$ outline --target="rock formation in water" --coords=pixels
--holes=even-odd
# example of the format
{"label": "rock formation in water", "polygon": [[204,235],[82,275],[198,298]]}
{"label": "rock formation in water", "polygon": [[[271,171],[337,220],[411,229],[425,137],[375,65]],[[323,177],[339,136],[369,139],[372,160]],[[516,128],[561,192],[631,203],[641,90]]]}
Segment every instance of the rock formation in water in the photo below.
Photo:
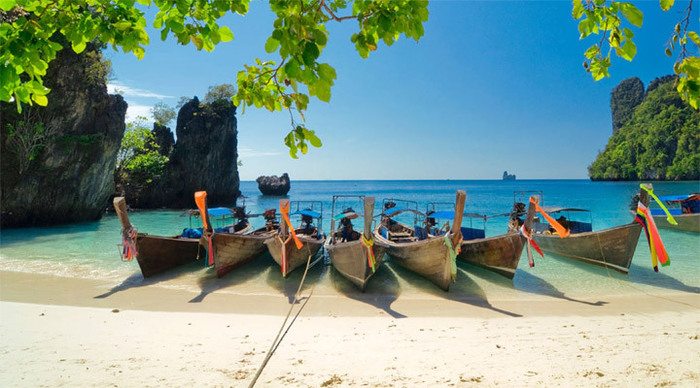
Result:
{"label": "rock formation in water", "polygon": [[589,175],[592,180],[700,180],[700,113],[681,100],[675,88],[675,77],[667,76],[652,81],[644,96],[643,100],[633,111],[617,132],[612,135],[603,151],[599,153],[596,159],[589,167]]}
{"label": "rock formation in water", "polygon": [[256,179],[259,189],[263,195],[278,196],[284,196],[289,192],[290,188],[290,180],[288,174],[284,173],[283,175],[279,177],[275,175],[271,176],[261,176]]}
{"label": "rock formation in water", "polygon": [[[170,159],[161,178],[154,182],[151,189],[142,191],[138,198],[127,198],[131,206],[137,208],[191,208],[195,207],[193,196],[195,191],[204,190],[208,192],[208,206],[235,206],[236,198],[240,195],[237,165],[237,121],[235,116],[236,108],[230,101],[221,100],[208,104],[203,104],[195,97],[181,107],[177,117],[176,140],[169,155]],[[167,127],[154,128],[154,133],[161,148],[161,154],[167,147],[172,135]]]}
{"label": "rock formation in water", "polygon": [[644,86],[641,80],[637,77],[633,77],[622,81],[612,90],[611,95],[610,103],[612,119],[613,134],[631,118],[634,110],[643,100],[645,93]]}
{"label": "rock formation in water", "polygon": [[15,104],[0,103],[0,224],[4,227],[47,225],[98,219],[104,212],[114,191],[113,173],[120,144],[125,128],[126,103],[121,96],[108,94],[106,84],[107,66],[96,47],[90,47],[78,55],[69,48],[60,51],[55,60],[51,62],[43,82],[51,89],[48,107],[24,106],[22,113],[18,113]]}

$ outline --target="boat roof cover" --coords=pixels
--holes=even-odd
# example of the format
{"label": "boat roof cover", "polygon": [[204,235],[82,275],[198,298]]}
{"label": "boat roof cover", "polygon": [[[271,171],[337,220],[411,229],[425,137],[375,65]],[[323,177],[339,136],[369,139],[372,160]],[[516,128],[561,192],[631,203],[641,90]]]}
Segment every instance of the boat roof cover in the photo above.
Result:
{"label": "boat roof cover", "polygon": [[215,208],[209,208],[208,211],[208,215],[216,217],[233,215],[233,213],[231,209],[223,207],[219,207]]}
{"label": "boat roof cover", "polygon": [[344,218],[355,219],[359,217],[359,216],[356,212],[352,211],[353,212],[345,212],[338,214],[335,216],[334,217],[335,220],[339,220]]}
{"label": "boat roof cover", "polygon": [[545,212],[550,213],[555,213],[564,211],[577,212],[590,212],[590,210],[578,208],[571,208],[556,206],[543,206],[542,208]]}
{"label": "boat roof cover", "polygon": [[318,212],[314,211],[310,209],[301,209],[291,214],[293,215],[297,215],[308,216],[314,218],[321,218],[321,214]]}
{"label": "boat roof cover", "polygon": [[659,200],[666,202],[674,202],[683,201],[693,196],[692,194],[690,195],[677,195],[659,196]]}

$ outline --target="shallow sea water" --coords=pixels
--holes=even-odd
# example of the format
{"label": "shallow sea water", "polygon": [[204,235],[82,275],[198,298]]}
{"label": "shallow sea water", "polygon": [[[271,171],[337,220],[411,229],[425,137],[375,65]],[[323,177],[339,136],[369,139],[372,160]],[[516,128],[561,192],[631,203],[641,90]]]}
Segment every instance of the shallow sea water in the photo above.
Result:
{"label": "shallow sea water", "polygon": [[[675,291],[700,294],[700,235],[661,229],[661,234],[671,258],[671,267],[661,267],[659,274],[652,271],[649,250],[644,236],[640,237],[629,275],[623,275],[610,270],[548,255],[543,259],[536,256],[536,266],[529,269],[524,251],[515,278],[511,281],[485,270],[462,263],[458,264],[458,279],[447,294],[413,273],[390,263],[379,269],[362,298],[382,297],[388,303],[401,295],[416,298],[442,297],[459,299],[473,297],[484,299],[492,297],[515,299],[532,294],[567,299],[584,297],[587,303],[595,303],[595,297],[601,295]],[[53,227],[10,229],[0,231],[0,270],[49,274],[58,276],[99,279],[114,283],[116,290],[144,286],[152,286],[189,290],[198,294],[192,301],[201,301],[211,292],[292,296],[303,271],[297,270],[285,281],[270,256],[266,255],[220,279],[202,261],[147,280],[142,278],[136,262],[122,262],[119,257],[120,227],[115,214],[108,214],[99,221]],[[288,196],[292,201],[323,201],[323,230],[330,230],[331,199],[334,194],[375,195],[378,209],[383,198],[400,198],[418,202],[418,210],[425,211],[428,202],[453,202],[457,188],[467,190],[467,211],[489,215],[509,212],[516,191],[541,190],[544,205],[561,205],[590,209],[594,231],[632,221],[628,208],[631,198],[638,190],[638,182],[591,182],[587,180],[528,180],[518,181],[295,181]],[[187,226],[199,227],[199,219],[191,219],[181,211],[144,211],[130,213],[131,222],[142,232],[174,236]],[[316,283],[315,295],[343,295],[358,299],[358,291],[329,266],[318,265],[310,270],[306,284]],[[241,182],[247,212],[256,213],[278,206],[279,198],[260,196],[255,182]],[[664,183],[654,183],[656,194],[679,194],[700,191],[700,182]],[[500,235],[506,230],[507,217],[492,217],[486,223],[486,236]],[[339,208],[351,207],[361,212],[361,205],[356,199],[346,199],[337,204]],[[474,226],[483,226],[483,220],[472,220]],[[253,219],[255,226],[262,226],[262,219]]]}

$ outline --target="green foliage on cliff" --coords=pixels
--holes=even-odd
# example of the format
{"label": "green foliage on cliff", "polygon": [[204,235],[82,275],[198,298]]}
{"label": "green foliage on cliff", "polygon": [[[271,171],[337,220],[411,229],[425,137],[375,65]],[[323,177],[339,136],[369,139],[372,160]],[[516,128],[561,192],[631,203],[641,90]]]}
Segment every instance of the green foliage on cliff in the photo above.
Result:
{"label": "green foliage on cliff", "polygon": [[612,114],[613,132],[615,132],[631,118],[634,111],[635,107],[641,103],[644,97],[645,92],[643,83],[639,78],[635,77],[621,81],[613,90],[611,94],[611,101],[610,105]]}
{"label": "green foliage on cliff", "polygon": [[127,123],[127,130],[122,140],[121,147],[118,154],[117,163],[117,167],[115,173],[115,180],[119,188],[126,189],[137,192],[144,188],[162,175],[168,162],[168,157],[161,154],[153,132],[148,129],[142,121]]}
{"label": "green foliage on cliff", "polygon": [[589,167],[589,177],[594,180],[695,180],[700,179],[700,113],[684,103],[674,89],[674,79],[668,79],[662,83],[654,82],[654,89],[647,92],[645,98],[635,109],[631,118],[616,132],[612,135],[606,147]]}

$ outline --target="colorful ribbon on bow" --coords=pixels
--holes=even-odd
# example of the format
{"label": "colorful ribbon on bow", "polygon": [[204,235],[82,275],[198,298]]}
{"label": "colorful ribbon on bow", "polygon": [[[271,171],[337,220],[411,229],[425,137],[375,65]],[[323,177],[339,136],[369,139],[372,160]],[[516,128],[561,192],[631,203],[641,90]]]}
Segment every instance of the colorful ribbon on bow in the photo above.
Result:
{"label": "colorful ribbon on bow", "polygon": [[281,271],[284,277],[285,275],[286,277],[288,264],[287,261],[287,251],[286,247],[292,237],[291,235],[288,236],[286,240],[282,240],[282,239],[278,234],[276,237],[281,245]]}
{"label": "colorful ribbon on bow", "polygon": [[137,234],[138,234],[136,229],[133,227],[127,230],[122,230],[122,243],[123,247],[122,254],[122,261],[130,261],[138,256],[138,252],[136,244]]}
{"label": "colorful ribbon on bow", "polygon": [[672,225],[678,225],[677,221],[673,217],[670,212],[660,199],[656,196],[652,188],[647,187],[645,184],[640,184],[640,188],[647,192],[655,201],[665,213],[667,221]]}
{"label": "colorful ribbon on bow", "polygon": [[376,267],[376,260],[373,248],[374,243],[373,238],[366,239],[363,233],[360,239],[362,245],[366,248],[367,254],[368,264],[374,274]]}
{"label": "colorful ribbon on bow", "polygon": [[658,262],[660,261],[663,266],[670,266],[670,260],[652,216],[648,208],[639,201],[635,218],[635,222],[639,223],[643,228],[649,245],[654,272],[658,272]]}
{"label": "colorful ribbon on bow", "polygon": [[526,238],[527,242],[526,248],[528,259],[528,263],[531,268],[535,266],[533,255],[531,251],[531,247],[534,248],[537,253],[543,258],[544,258],[543,252],[539,246],[532,237],[530,233],[528,233],[526,229],[524,223],[519,229],[522,236]]}
{"label": "colorful ribbon on bow", "polygon": [[462,238],[460,238],[456,248],[453,244],[451,238],[451,234],[448,233],[444,235],[444,244],[446,245],[451,262],[451,275],[453,282],[456,278],[457,270],[456,258],[460,251],[461,247]]}
{"label": "colorful ribbon on bow", "polygon": [[206,191],[197,191],[194,196],[196,205],[200,213],[200,218],[202,219],[203,229],[204,229],[203,236],[207,242],[207,249],[208,261],[207,263],[209,266],[214,265],[213,240],[213,230],[210,225],[208,216],[207,207],[207,200],[206,202],[207,195]]}
{"label": "colorful ribbon on bow", "polygon": [[531,204],[535,207],[536,211],[540,213],[548,222],[555,230],[558,234],[560,238],[564,238],[570,236],[570,231],[563,226],[553,218],[544,211],[539,205],[537,198],[532,195],[529,200]]}
{"label": "colorful ribbon on bow", "polygon": [[290,202],[287,200],[280,200],[280,212],[284,221],[287,225],[290,235],[294,241],[297,249],[302,249],[303,243],[299,239],[296,234],[295,230],[292,224],[289,216],[290,210]]}

